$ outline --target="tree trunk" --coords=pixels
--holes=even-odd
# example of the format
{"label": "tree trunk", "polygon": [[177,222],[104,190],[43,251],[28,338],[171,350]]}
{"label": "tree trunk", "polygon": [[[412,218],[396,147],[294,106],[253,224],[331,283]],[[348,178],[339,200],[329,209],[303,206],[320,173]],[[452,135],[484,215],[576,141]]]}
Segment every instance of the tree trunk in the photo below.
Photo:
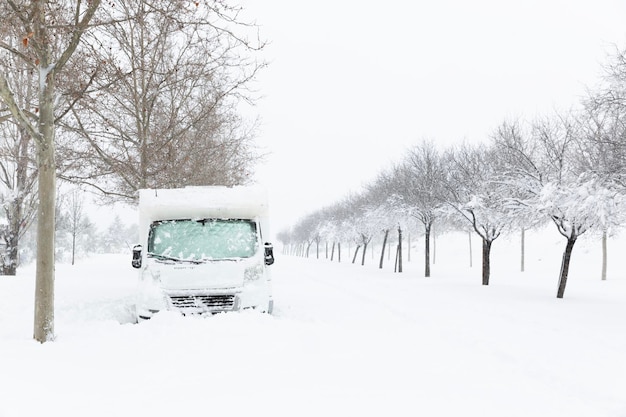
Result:
{"label": "tree trunk", "polygon": [[358,245],[357,245],[355,250],[352,262],[354,264],[360,248],[362,246]]}
{"label": "tree trunk", "polygon": [[602,267],[601,278],[602,280],[606,280],[607,276],[607,232],[603,230],[602,241]]}
{"label": "tree trunk", "polygon": [[390,230],[386,229],[384,235],[384,237],[382,247],[379,264],[379,269],[383,269],[384,255],[386,247],[389,231]]}
{"label": "tree trunk", "polygon": [[568,238],[565,250],[563,254],[558,289],[557,294],[557,298],[563,298],[567,282],[568,275],[571,256],[577,237]]}
{"label": "tree trunk", "polygon": [[336,242],[333,241],[331,252],[330,262],[331,260],[331,263],[334,259],[335,249]]}
{"label": "tree trunk", "polygon": [[7,226],[6,235],[4,238],[6,246],[5,252],[2,257],[2,275],[16,275],[18,262],[18,256],[19,252],[18,248],[19,242],[19,236],[21,229],[21,205],[20,198],[18,196],[9,203],[10,207],[9,210],[10,214],[9,223]]}
{"label": "tree trunk", "polygon": [[37,231],[37,250],[36,273],[34,339],[42,343],[54,340],[54,281],[55,277],[54,262],[55,201],[56,197],[56,170],[54,144],[54,123],[52,86],[45,88],[43,96],[40,100],[42,104],[40,111],[40,128],[44,143],[38,143],[38,177],[39,199]]}
{"label": "tree trunk", "polygon": [[[54,286],[55,272],[54,265],[55,243],[54,239],[55,233],[56,180],[54,107],[55,91],[55,69],[49,70],[50,66],[49,57],[46,50],[42,55],[40,63],[40,78],[39,103],[39,123],[38,130],[40,137],[36,140],[37,148],[38,184],[39,195],[37,237],[37,247],[34,328],[34,338],[41,343],[54,340]],[[45,39],[47,34],[43,26],[45,12],[43,6],[36,11],[37,19],[41,19],[36,26],[36,36],[40,39]]]}
{"label": "tree trunk", "polygon": [[430,240],[431,228],[429,224],[428,224],[426,225],[425,226],[425,277],[430,277]]}
{"label": "tree trunk", "polygon": [[338,261],[340,264],[341,260],[341,246],[340,242],[337,243],[338,255]]}
{"label": "tree trunk", "polygon": [[72,256],[71,265],[74,265],[75,263],[75,255],[76,237],[76,232],[73,232],[72,235]]}
{"label": "tree trunk", "polygon": [[396,251],[394,263],[394,272],[395,274],[398,270],[398,257],[399,249],[397,245]]}
{"label": "tree trunk", "polygon": [[473,263],[472,244],[472,232],[470,231],[468,232],[469,242],[469,265],[471,269],[473,267]]}
{"label": "tree trunk", "polygon": [[492,242],[483,238],[482,257],[482,285],[489,285],[490,273],[490,253]]}
{"label": "tree trunk", "polygon": [[18,160],[16,161],[15,186],[16,195],[8,202],[8,210],[6,211],[8,224],[7,236],[5,237],[6,249],[2,264],[2,275],[16,275],[19,261],[19,244],[20,236],[25,226],[25,220],[24,215],[29,209],[23,208],[24,200],[24,193],[26,189],[28,163],[29,159],[27,154],[30,137],[23,128],[19,128],[20,140],[18,154]]}
{"label": "tree trunk", "polygon": [[410,232],[407,236],[407,262],[411,262],[411,237]]}
{"label": "tree trunk", "polygon": [[435,265],[436,263],[436,249],[437,245],[436,244],[437,240],[436,237],[436,233],[433,232],[431,226],[432,242],[433,243],[432,264]]}
{"label": "tree trunk", "polygon": [[361,263],[362,266],[364,266],[365,262],[366,255],[367,253],[368,243],[364,243],[363,248]]}
{"label": "tree trunk", "polygon": [[397,271],[402,274],[402,231],[400,227],[398,227],[398,253],[397,257],[398,261],[397,262],[398,266]]}
{"label": "tree trunk", "polygon": [[[35,208],[34,206],[24,206],[26,195],[30,195],[34,192],[28,184],[33,175],[30,171],[30,163],[32,155],[30,150],[32,142],[32,137],[24,126],[17,125],[18,136],[17,159],[15,162],[15,177],[14,190],[16,195],[11,200],[9,204],[9,209],[7,213],[8,231],[6,257],[3,261],[3,275],[16,275],[19,262],[19,241],[27,222]],[[22,104],[27,108],[33,105],[30,100],[32,91],[33,73],[27,72],[25,102]]]}
{"label": "tree trunk", "polygon": [[522,233],[521,252],[522,250],[520,261],[520,271],[523,272],[524,272],[524,264],[525,246],[526,242],[525,241],[526,233],[526,229],[522,228]]}

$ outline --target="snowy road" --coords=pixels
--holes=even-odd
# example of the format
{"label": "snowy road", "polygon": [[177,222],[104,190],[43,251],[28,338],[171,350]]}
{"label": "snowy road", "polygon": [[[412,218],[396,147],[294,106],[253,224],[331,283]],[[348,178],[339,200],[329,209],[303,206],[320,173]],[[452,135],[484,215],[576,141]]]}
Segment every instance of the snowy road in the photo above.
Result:
{"label": "snowy road", "polygon": [[494,266],[494,279],[490,287],[481,287],[477,269],[469,270],[451,262],[437,266],[433,278],[420,278],[420,263],[409,264],[403,274],[365,266],[280,256],[273,268],[276,309],[274,317],[248,312],[195,318],[165,312],[140,325],[127,324],[134,276],[127,256],[108,255],[91,258],[74,267],[60,265],[57,269],[57,341],[43,345],[32,342],[32,269],[25,268],[19,277],[0,280],[0,417],[53,415],[76,416],[158,416],[222,412],[232,415],[303,416],[389,415],[404,416],[626,416],[626,366],[622,360],[626,347],[626,284],[623,279],[600,283],[574,273],[566,300],[554,299],[554,282],[541,274],[502,274],[507,262]]}

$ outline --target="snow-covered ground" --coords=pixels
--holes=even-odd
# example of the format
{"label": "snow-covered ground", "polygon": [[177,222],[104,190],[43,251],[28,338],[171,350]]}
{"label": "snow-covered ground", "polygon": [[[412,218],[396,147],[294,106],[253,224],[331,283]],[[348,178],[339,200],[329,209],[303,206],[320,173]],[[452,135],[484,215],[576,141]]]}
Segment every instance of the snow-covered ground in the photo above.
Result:
{"label": "snow-covered ground", "polygon": [[561,250],[566,242],[551,228],[541,235],[527,234],[526,272],[520,273],[517,237],[494,242],[491,285],[480,285],[480,242],[474,237],[474,266],[469,268],[467,235],[449,234],[438,238],[432,278],[423,278],[419,241],[403,274],[394,274],[389,264],[381,271],[368,253],[366,266],[353,265],[345,254],[343,263],[278,256],[274,269],[275,316],[247,312],[201,317],[185,317],[163,311],[150,321],[132,325],[130,310],[136,272],[130,267],[130,255],[99,255],[73,265],[57,265],[56,341],[42,345],[32,340],[33,267],[23,267],[17,277],[0,277],[0,417],[45,416],[169,416],[173,415],[352,416],[510,416],[626,417],[626,284],[625,239],[610,240],[608,281],[600,281],[600,241],[583,238],[575,247],[570,278],[564,300],[555,299]]}

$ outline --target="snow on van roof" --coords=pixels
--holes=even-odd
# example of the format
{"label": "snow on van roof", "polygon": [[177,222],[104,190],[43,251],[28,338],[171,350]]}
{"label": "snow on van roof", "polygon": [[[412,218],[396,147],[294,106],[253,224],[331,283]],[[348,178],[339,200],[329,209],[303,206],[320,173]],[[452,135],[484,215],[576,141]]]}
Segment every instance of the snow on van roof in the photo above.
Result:
{"label": "snow on van roof", "polygon": [[218,186],[195,186],[175,189],[139,189],[139,215],[142,223],[158,220],[165,220],[189,218],[251,218],[267,216],[268,212],[267,192],[263,187],[255,186],[236,186],[232,187]]}

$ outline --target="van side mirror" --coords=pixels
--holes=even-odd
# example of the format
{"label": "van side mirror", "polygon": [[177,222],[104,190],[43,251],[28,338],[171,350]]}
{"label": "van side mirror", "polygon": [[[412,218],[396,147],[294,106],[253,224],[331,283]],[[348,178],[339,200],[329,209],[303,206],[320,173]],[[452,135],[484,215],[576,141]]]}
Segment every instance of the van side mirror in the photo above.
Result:
{"label": "van side mirror", "polygon": [[131,263],[133,268],[141,268],[142,264],[142,245],[134,245],[132,249],[132,261]]}
{"label": "van side mirror", "polygon": [[272,265],[275,261],[273,253],[273,246],[271,243],[265,242],[264,245],[264,257],[265,265]]}

